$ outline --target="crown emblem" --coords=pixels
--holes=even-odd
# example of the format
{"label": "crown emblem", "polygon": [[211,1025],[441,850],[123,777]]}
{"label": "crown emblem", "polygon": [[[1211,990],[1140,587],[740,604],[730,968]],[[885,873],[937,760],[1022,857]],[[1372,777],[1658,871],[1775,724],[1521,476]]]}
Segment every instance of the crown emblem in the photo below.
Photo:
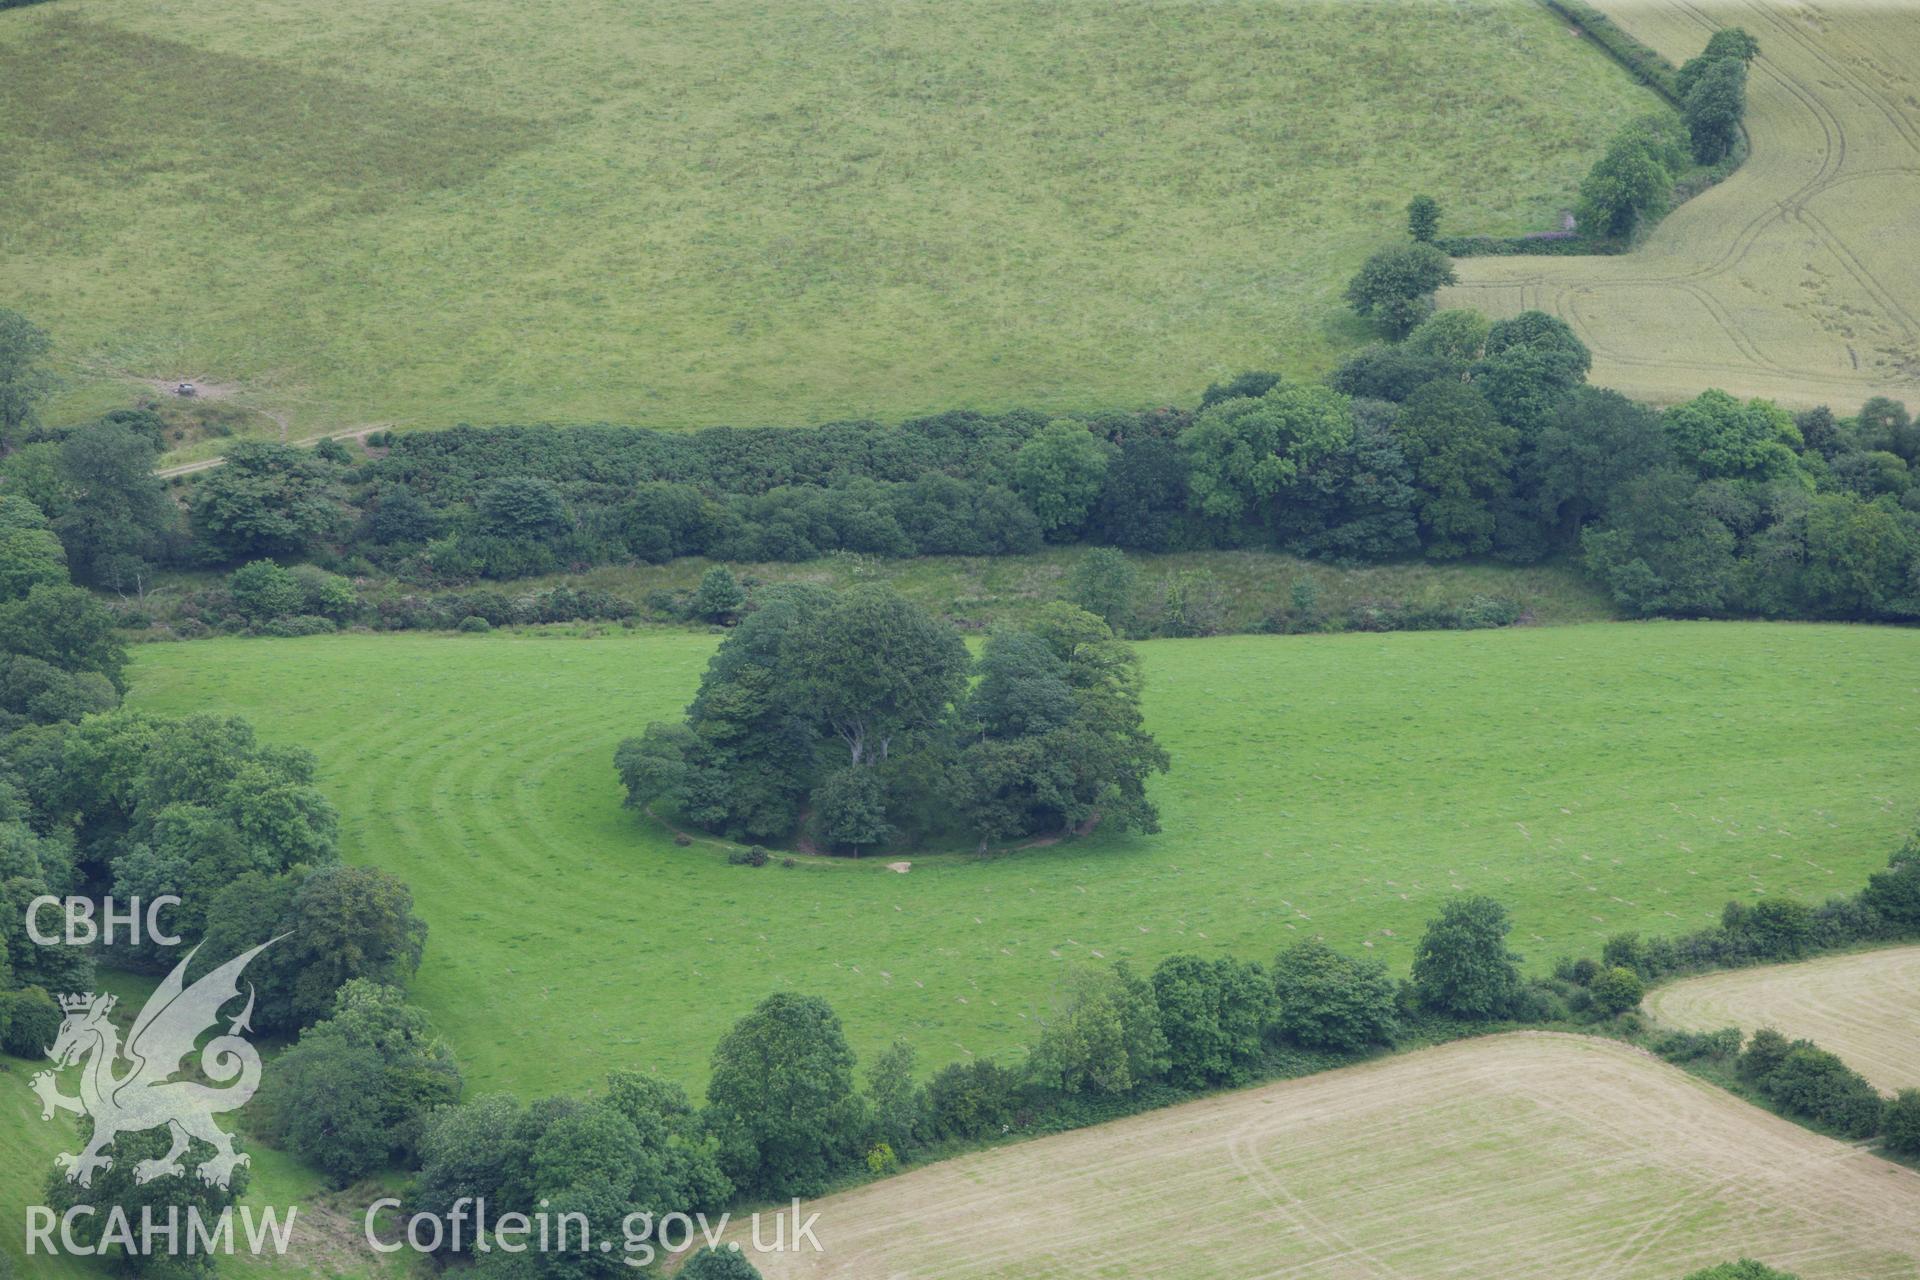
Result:
{"label": "crown emblem", "polygon": [[[276,938],[234,957],[188,986],[185,973],[198,949],[189,950],[149,997],[120,1042],[121,1030],[105,1021],[117,998],[106,992],[61,993],[58,1004],[66,1014],[53,1045],[44,1050],[52,1065],[33,1076],[30,1087],[40,1100],[43,1121],[64,1110],[92,1119],[88,1143],[77,1153],[60,1153],[54,1161],[69,1182],[88,1188],[97,1171],[114,1166],[115,1157],[104,1154],[123,1135],[170,1128],[175,1143],[164,1155],[138,1161],[131,1170],[135,1184],[187,1173],[181,1157],[189,1154],[189,1140],[215,1154],[197,1161],[196,1177],[203,1183],[227,1188],[234,1169],[249,1162],[213,1117],[245,1105],[259,1085],[262,1064],[258,1051],[237,1033],[246,1028],[246,1011],[231,1020],[226,1034],[217,1034],[222,1008],[240,996],[239,976],[247,964]],[[78,1097],[61,1094],[57,1071],[81,1066]],[[197,1069],[187,1081],[171,1079],[197,1053]],[[199,1042],[207,1031],[217,1032],[203,1047]],[[247,1010],[254,1008],[249,990]]]}

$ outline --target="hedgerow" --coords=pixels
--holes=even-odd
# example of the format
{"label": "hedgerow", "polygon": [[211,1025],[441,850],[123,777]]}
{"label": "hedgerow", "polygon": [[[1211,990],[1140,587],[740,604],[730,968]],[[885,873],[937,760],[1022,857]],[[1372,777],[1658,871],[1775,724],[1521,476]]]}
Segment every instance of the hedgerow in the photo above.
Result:
{"label": "hedgerow", "polygon": [[1581,29],[1640,81],[1677,105],[1679,96],[1676,80],[1678,69],[1660,54],[1623,30],[1603,13],[1583,0],[1545,0],[1548,6]]}

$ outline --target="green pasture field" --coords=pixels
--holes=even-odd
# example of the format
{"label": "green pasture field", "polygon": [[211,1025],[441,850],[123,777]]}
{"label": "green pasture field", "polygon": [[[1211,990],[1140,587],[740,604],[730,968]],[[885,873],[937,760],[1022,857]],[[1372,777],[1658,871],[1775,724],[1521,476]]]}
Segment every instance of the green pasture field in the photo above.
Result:
{"label": "green pasture field", "polygon": [[610,761],[617,740],[685,705],[716,639],[682,632],[341,636],[296,640],[208,640],[138,650],[130,703],[156,712],[229,711],[250,717],[268,739],[314,748],[322,784],[342,810],[344,856],[390,868],[409,882],[432,934],[413,992],[460,1052],[472,1093],[580,1090],[615,1065],[656,1070],[697,1090],[720,1032],[772,989],[793,987],[829,998],[863,1058],[899,1035],[915,1042],[926,1069],[968,1054],[1009,1054],[1028,1038],[1068,965],[1128,958],[1144,969],[1176,950],[1259,958],[1309,935],[1378,956],[1403,973],[1422,925],[1451,892],[1493,893],[1513,909],[1516,945],[1535,972],[1620,930],[1678,931],[1708,924],[1730,896],[1851,893],[1914,820],[1920,651],[1910,631],[1843,626],[1652,623],[1462,633],[1226,638],[1142,643],[1148,719],[1175,762],[1154,788],[1166,830],[1156,837],[1103,835],[995,858],[914,855],[905,875],[874,859],[736,868],[711,844],[676,847],[664,830],[623,809]]}
{"label": "green pasture field", "polygon": [[64,0],[0,13],[0,130],[9,154],[0,190],[0,300],[51,328],[69,387],[53,416],[78,418],[192,377],[246,430],[297,438],[374,423],[613,420],[660,426],[780,423],[1022,405],[1062,411],[1190,401],[1209,381],[1254,366],[1311,374],[1366,337],[1338,294],[1368,250],[1400,236],[1404,202],[1421,190],[1441,200],[1452,228],[1503,234],[1550,227],[1615,128],[1658,100],[1533,0],[1473,0],[1447,4],[980,0],[976,3],[701,0],[656,3],[331,0]]}
{"label": "green pasture field", "polygon": [[65,1256],[24,1258],[25,1205],[42,1201],[41,1190],[54,1166],[56,1152],[76,1150],[75,1126],[65,1114],[50,1122],[41,1120],[41,1104],[27,1084],[32,1074],[48,1064],[28,1062],[0,1053],[0,1206],[6,1210],[6,1220],[0,1224],[0,1252],[14,1257],[18,1267],[32,1266],[31,1276],[56,1280],[101,1274],[81,1260]]}

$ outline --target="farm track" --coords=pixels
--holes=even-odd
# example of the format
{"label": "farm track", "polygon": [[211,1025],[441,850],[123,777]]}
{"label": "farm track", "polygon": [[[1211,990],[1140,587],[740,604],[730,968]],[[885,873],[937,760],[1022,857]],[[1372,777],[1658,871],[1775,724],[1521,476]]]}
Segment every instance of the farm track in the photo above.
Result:
{"label": "farm track", "polygon": [[1803,1130],[1618,1042],[1521,1032],[1465,1042],[1209,1099],[941,1163],[812,1204],[824,1252],[755,1257],[768,1280],[908,1275],[920,1280],[1125,1274],[1308,1280],[1437,1280],[1441,1277],[1673,1277],[1718,1260],[1759,1255],[1810,1280],[1911,1276],[1920,1253],[1920,1177],[1851,1146]]}
{"label": "farm track", "polygon": [[[391,427],[392,423],[377,423],[338,431],[322,433],[287,442],[296,447],[311,447],[329,439],[339,441],[357,440],[364,441],[368,436]],[[220,456],[156,468],[153,474],[161,480],[198,473],[215,468],[225,463],[226,456]]]}
{"label": "farm track", "polygon": [[1885,1092],[1920,1086],[1920,947],[1905,947],[1706,975],[1666,986],[1648,995],[1647,1008],[1659,1021],[1685,1029],[1710,1030],[1735,1024],[1747,1033],[1769,1025],[1792,1037],[1811,1039],[1840,1056]]}
{"label": "farm track", "polygon": [[1732,178],[1677,209],[1632,253],[1615,257],[1465,259],[1457,266],[1462,282],[1442,295],[1443,305],[1470,305],[1497,315],[1537,307],[1566,319],[1595,352],[1594,381],[1652,401],[1685,399],[1710,385],[1799,405],[1827,401],[1848,412],[1872,394],[1920,400],[1920,313],[1910,299],[1920,282],[1911,250],[1920,219],[1920,103],[1909,67],[1920,52],[1920,24],[1889,10],[1835,9],[1734,0],[1706,4],[1666,0],[1614,6],[1617,20],[1677,63],[1692,55],[1720,25],[1744,25],[1761,39],[1762,52],[1750,78],[1750,159]]}

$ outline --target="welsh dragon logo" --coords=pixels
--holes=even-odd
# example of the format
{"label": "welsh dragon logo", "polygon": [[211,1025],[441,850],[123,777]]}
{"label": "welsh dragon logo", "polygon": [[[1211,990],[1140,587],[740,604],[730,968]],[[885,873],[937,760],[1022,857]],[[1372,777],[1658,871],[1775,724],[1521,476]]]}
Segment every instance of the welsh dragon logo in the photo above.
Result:
{"label": "welsh dragon logo", "polygon": [[[272,941],[239,955],[187,987],[184,976],[197,946],[171,971],[133,1021],[123,1050],[110,1016],[116,997],[91,993],[60,997],[66,1015],[48,1055],[57,1067],[35,1074],[30,1085],[41,1100],[43,1120],[64,1109],[93,1118],[93,1137],[79,1154],[61,1153],[55,1160],[69,1180],[88,1188],[95,1171],[112,1168],[112,1158],[102,1153],[122,1133],[134,1133],[165,1125],[171,1129],[171,1148],[162,1158],[139,1161],[133,1173],[138,1184],[186,1172],[181,1160],[193,1137],[212,1145],[217,1153],[200,1164],[196,1174],[205,1182],[226,1188],[235,1167],[250,1162],[214,1122],[214,1114],[238,1109],[252,1097],[260,1082],[261,1057],[238,1033],[248,1030],[255,997],[250,984],[245,1009],[230,1019],[227,1033],[213,1038],[200,1050],[199,1071],[215,1085],[172,1079],[203,1033],[217,1024],[222,1006],[237,997],[240,971]],[[59,1093],[55,1072],[85,1060],[77,1099]]]}

